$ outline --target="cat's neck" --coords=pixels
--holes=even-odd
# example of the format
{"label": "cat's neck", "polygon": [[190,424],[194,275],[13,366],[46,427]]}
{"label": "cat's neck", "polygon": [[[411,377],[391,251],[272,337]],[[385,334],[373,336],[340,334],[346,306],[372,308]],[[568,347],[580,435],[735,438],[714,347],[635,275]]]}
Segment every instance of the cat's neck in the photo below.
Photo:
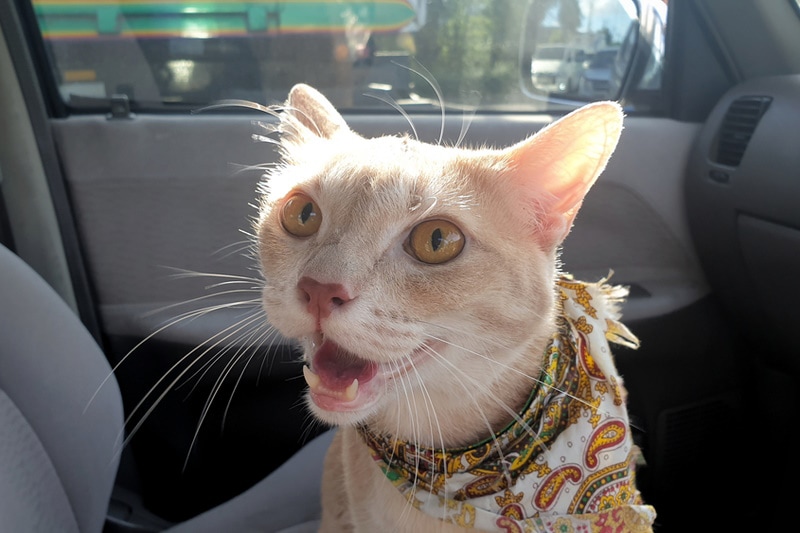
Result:
{"label": "cat's neck", "polygon": [[[478,374],[452,367],[446,369],[449,378],[426,383],[425,387],[407,388],[396,391],[398,401],[388,402],[384,408],[366,423],[371,431],[424,447],[450,449],[465,447],[490,437],[509,425],[521,411],[533,390],[538,386],[545,359],[545,351],[555,330],[553,320],[544,322],[525,342],[511,348],[496,348],[493,354],[489,351],[476,357],[490,357],[499,363],[490,365],[482,364],[483,372]],[[449,351],[459,350],[451,346],[441,351],[442,358],[447,359]]]}

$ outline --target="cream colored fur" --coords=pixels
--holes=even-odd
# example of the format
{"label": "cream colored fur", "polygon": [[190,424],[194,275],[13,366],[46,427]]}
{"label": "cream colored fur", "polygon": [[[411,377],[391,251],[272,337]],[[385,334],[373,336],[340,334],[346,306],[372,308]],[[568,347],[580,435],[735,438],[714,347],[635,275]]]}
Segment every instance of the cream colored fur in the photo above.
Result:
{"label": "cream colored fur", "polygon": [[[323,531],[455,531],[459,529],[412,509],[381,473],[354,427],[365,422],[372,430],[426,446],[451,448],[469,445],[506,426],[534,388],[542,365],[544,349],[554,329],[557,254],[585,195],[603,169],[617,142],[622,126],[622,111],[614,102],[587,105],[511,148],[474,150],[425,144],[406,137],[362,138],[347,127],[344,120],[318,92],[304,85],[293,88],[280,119],[284,164],[269,174],[256,227],[266,285],[262,302],[272,324],[286,336],[298,339],[310,362],[320,335],[363,359],[382,364],[382,371],[403,363],[410,368],[398,377],[382,379],[374,400],[353,411],[327,411],[308,399],[310,410],[323,422],[341,426],[327,457],[323,485]],[[419,222],[434,218],[454,222],[465,235],[465,246],[459,257],[439,265],[422,264],[403,250],[410,230]],[[292,237],[281,226],[280,213],[286,197],[299,190],[314,199],[323,218],[318,232],[309,238]],[[309,312],[297,283],[303,278],[342,285],[352,298],[319,323]],[[425,354],[409,363],[409,355],[423,345]]]}

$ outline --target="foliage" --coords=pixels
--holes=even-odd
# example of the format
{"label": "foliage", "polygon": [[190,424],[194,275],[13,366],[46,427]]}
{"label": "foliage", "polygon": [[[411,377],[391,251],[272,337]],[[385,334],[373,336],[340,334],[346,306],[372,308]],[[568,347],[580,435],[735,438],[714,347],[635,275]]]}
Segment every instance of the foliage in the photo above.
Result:
{"label": "foliage", "polygon": [[[441,88],[447,103],[477,104],[477,97],[494,102],[502,102],[507,93],[515,91],[518,86],[519,39],[525,7],[525,2],[507,0],[431,0],[428,4],[426,25],[415,35],[416,59],[430,71]],[[426,83],[417,83],[417,92],[424,97],[435,98],[433,91]]]}

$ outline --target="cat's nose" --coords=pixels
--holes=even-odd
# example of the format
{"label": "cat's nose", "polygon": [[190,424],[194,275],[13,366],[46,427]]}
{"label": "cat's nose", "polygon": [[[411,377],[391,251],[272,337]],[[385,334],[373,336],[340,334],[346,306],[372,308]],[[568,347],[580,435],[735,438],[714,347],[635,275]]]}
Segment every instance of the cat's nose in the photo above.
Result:
{"label": "cat's nose", "polygon": [[332,310],[341,306],[353,299],[343,285],[335,283],[321,283],[309,277],[304,277],[299,280],[297,285],[302,297],[305,299],[308,312],[314,316],[319,321],[329,316]]}

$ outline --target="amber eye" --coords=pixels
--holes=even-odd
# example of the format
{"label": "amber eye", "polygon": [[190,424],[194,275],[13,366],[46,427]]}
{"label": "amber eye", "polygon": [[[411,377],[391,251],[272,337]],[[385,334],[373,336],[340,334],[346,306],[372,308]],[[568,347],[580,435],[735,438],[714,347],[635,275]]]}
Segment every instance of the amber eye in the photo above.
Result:
{"label": "amber eye", "polygon": [[322,216],[319,208],[315,202],[308,196],[302,193],[296,193],[285,202],[282,209],[280,219],[282,225],[286,231],[292,235],[299,237],[306,237],[312,235],[318,231],[322,221]]}
{"label": "amber eye", "polygon": [[424,263],[433,264],[440,264],[453,259],[459,255],[464,246],[464,235],[456,225],[446,220],[429,220],[419,224],[413,228],[404,247],[407,253]]}

